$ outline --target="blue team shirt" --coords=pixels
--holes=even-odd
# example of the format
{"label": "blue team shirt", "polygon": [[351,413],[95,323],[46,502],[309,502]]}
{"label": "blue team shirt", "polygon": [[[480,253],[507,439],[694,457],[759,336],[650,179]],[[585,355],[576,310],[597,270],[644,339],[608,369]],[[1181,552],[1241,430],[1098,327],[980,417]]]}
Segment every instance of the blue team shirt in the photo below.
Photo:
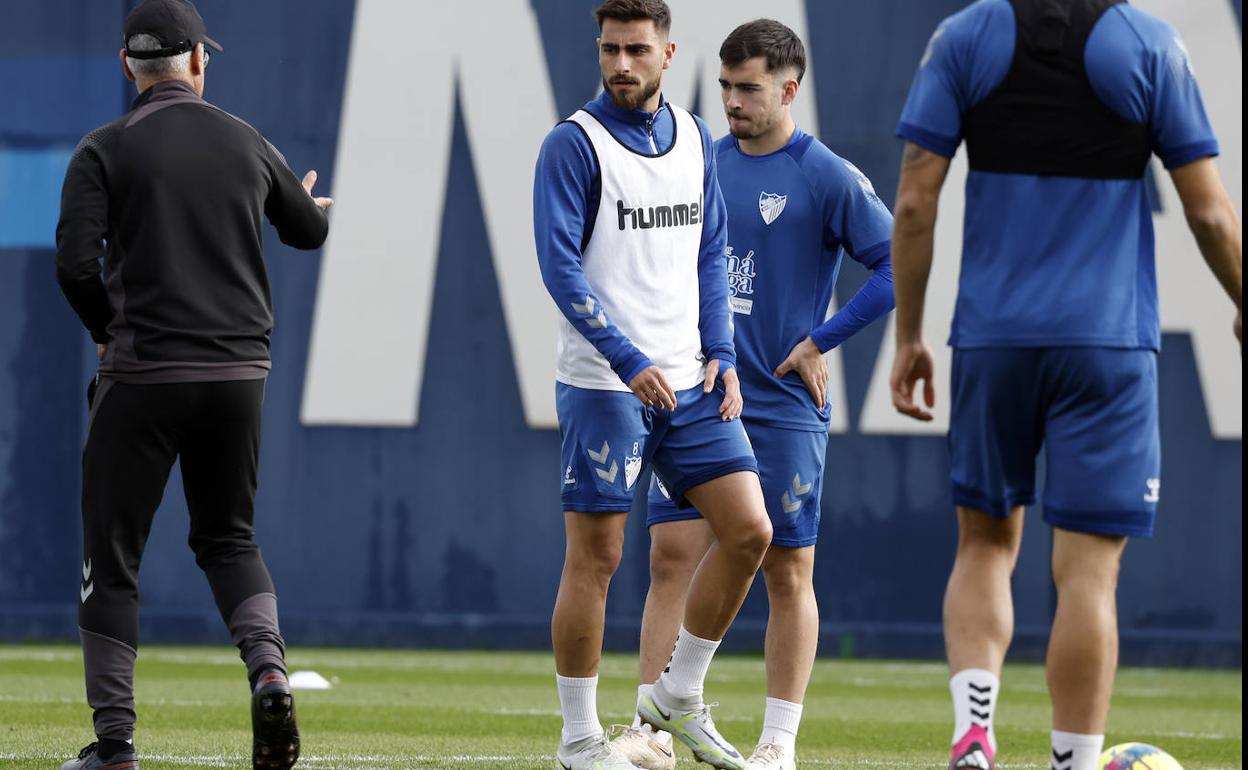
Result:
{"label": "blue team shirt", "polygon": [[[1160,336],[1151,209],[1144,180],[1096,179],[979,172],[971,170],[967,179],[963,253],[959,290],[950,344],[959,348],[1073,346],[1159,349]],[[1083,55],[1091,87],[1104,104],[1125,119],[1148,128],[1154,151],[1169,170],[1218,153],[1185,47],[1172,26],[1129,5],[1119,4],[1106,11],[1092,30]],[[953,157],[962,139],[962,120],[969,109],[988,97],[1010,71],[1017,27],[1009,0],[981,0],[945,20],[935,31],[921,61],[897,129],[898,136],[945,157]]]}
{"label": "blue team shirt", "polygon": [[[740,150],[734,137],[726,136],[715,143],[719,180],[727,209],[729,293],[734,312],[734,336],[746,418],[780,427],[826,430],[831,406],[820,412],[795,371],[778,380],[771,374],[799,342],[809,335],[825,353],[894,307],[890,251],[892,217],[864,175],[813,137],[797,129],[784,148],[764,156],[750,156]],[[826,317],[844,252],[873,271],[871,278],[830,320]]]}

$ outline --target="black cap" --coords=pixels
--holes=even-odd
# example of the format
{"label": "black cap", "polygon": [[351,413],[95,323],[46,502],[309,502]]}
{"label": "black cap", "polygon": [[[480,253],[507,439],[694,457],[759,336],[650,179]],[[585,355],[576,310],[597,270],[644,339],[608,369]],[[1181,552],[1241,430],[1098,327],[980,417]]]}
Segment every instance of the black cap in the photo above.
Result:
{"label": "black cap", "polygon": [[[207,36],[203,19],[189,0],[144,0],[127,15],[124,25],[124,39],[127,56],[136,59],[150,59],[174,56],[191,50],[196,44],[201,43],[219,52],[223,50],[222,46]],[[160,49],[149,51],[132,51],[127,47],[131,36],[145,34],[155,37],[162,45]]]}

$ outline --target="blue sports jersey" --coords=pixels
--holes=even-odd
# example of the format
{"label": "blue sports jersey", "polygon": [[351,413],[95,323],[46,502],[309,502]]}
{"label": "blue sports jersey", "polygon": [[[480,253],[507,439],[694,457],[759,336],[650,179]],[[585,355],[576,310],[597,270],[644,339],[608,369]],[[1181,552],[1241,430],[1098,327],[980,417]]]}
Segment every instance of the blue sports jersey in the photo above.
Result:
{"label": "blue sports jersey", "polygon": [[[734,137],[728,136],[716,141],[719,181],[727,209],[730,300],[734,311],[734,338],[747,418],[774,426],[826,430],[831,407],[819,412],[796,371],[779,380],[772,375],[794,347],[808,335],[825,353],[892,309],[893,299],[890,249],[892,217],[862,172],[798,128],[784,148],[764,156],[750,156],[740,150]],[[843,252],[875,272],[854,298],[830,319],[826,319]]]}
{"label": "blue sports jersey", "polygon": [[[1159,349],[1160,338],[1151,211],[1144,179],[1097,179],[970,171],[967,181],[964,238],[958,299],[949,344],[958,348],[1080,346]],[[1147,128],[1153,150],[1170,170],[1218,152],[1184,45],[1171,25],[1122,3],[1107,10],[1093,28],[1084,50],[1084,65],[1095,96],[1120,117]],[[1013,61],[1016,31],[1014,12],[1009,0],[981,0],[945,20],[936,30],[921,61],[897,129],[898,136],[945,157],[953,157],[963,137],[963,120],[968,110],[983,101],[1002,83]]]}

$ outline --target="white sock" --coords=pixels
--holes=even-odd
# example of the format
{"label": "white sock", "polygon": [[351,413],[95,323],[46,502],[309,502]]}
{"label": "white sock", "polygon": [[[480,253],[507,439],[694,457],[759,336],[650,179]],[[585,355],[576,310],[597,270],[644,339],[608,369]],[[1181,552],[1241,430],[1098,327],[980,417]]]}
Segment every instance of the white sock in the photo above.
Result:
{"label": "white sock", "polygon": [[701,700],[707,671],[720,642],[700,638],[687,631],[682,624],[672,657],[660,678],[666,692],[676,698]]}
{"label": "white sock", "polygon": [[1051,765],[1054,770],[1098,770],[1098,764],[1104,741],[1104,735],[1089,735],[1055,731],[1051,732],[1052,748]]}
{"label": "white sock", "polygon": [[775,698],[767,697],[766,702],[763,728],[758,744],[770,743],[780,745],[788,750],[790,754],[794,753],[797,734],[804,705]]}
{"label": "white sock", "polygon": [[568,745],[587,738],[602,734],[603,729],[599,721],[596,706],[596,692],[598,681],[598,676],[580,678],[557,676],[556,677],[563,720],[563,725],[561,738],[564,745]]}
{"label": "white sock", "polygon": [[[653,740],[669,748],[673,745],[673,737],[670,733],[660,730],[656,730],[650,725],[642,722],[639,713],[634,713],[632,727],[650,733]],[[640,702],[642,696],[648,694],[652,684],[641,684],[638,688],[638,702]]]}
{"label": "white sock", "polygon": [[998,677],[990,671],[979,669],[965,669],[954,675],[950,681],[950,689],[953,701],[955,716],[955,725],[953,738],[951,743],[956,744],[974,724],[986,729],[991,749],[995,752],[997,747],[993,725],[993,718],[1000,686]]}

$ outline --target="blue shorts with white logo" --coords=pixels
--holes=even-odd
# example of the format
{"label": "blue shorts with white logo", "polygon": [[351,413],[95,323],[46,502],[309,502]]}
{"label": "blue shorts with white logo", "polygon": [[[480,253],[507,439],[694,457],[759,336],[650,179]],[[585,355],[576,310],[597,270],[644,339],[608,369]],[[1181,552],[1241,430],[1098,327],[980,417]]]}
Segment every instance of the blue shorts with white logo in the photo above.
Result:
{"label": "blue shorts with white logo", "polygon": [[[767,425],[746,419],[744,425],[758,461],[761,487],[773,529],[772,544],[792,548],[814,545],[817,539],[821,510],[821,493],[828,438],[827,431],[797,430]],[[651,482],[648,500],[647,525],[699,518],[698,511],[679,508],[668,495],[665,485],[657,479]]]}
{"label": "blue shorts with white logo", "polygon": [[1044,518],[1050,525],[1067,530],[1117,536],[1151,536],[1160,489],[1160,451],[1156,352],[1149,350],[1074,347],[1039,348],[956,349],[953,356],[951,418],[949,441],[954,504],[1004,518],[1012,507],[1035,503],[1036,458],[1043,445],[1046,463]]}
{"label": "blue shorts with white logo", "polygon": [[677,502],[690,509],[683,493],[693,487],[734,472],[745,471],[757,472],[757,464],[740,420],[723,421],[718,413],[723,394],[719,388],[705,395],[700,385],[677,393],[677,409],[673,412],[646,407],[630,392],[583,389],[557,382],[557,411],[562,441],[562,506],[565,511],[594,512],[622,512],[631,510],[634,487],[644,468],[650,465]]}

